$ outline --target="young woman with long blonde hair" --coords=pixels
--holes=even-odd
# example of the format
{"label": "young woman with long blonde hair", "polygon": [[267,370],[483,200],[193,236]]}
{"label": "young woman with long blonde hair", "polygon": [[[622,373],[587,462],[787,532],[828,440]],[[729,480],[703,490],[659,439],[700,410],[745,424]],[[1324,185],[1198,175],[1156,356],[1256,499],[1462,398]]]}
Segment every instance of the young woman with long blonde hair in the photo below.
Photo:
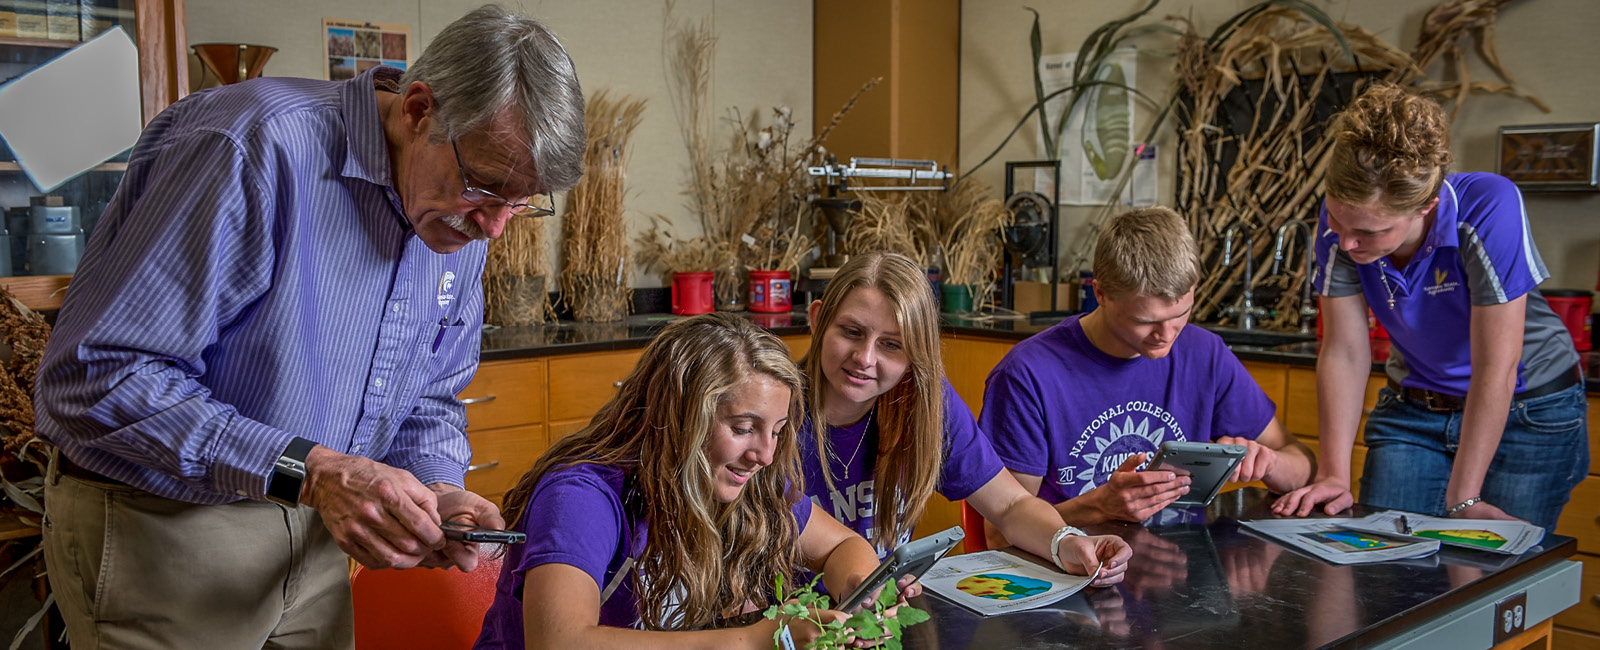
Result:
{"label": "young woman with long blonde hair", "polygon": [[808,307],[813,343],[802,363],[809,383],[807,419],[799,435],[807,492],[827,513],[865,536],[882,554],[907,540],[935,490],[950,500],[965,499],[1012,543],[1040,557],[1051,558],[1063,571],[1085,576],[1099,569],[1097,587],[1120,582],[1132,550],[1116,536],[1088,536],[1065,523],[1053,507],[1024,490],[1005,468],[964,403],[944,377],[937,308],[923,269],[907,257],[889,252],[857,255],[837,271],[821,298]]}
{"label": "young woman with long blonde hair", "polygon": [[[821,514],[797,490],[800,477],[795,430],[801,415],[802,380],[782,341],[740,317],[713,313],[668,325],[649,345],[618,393],[582,431],[556,442],[506,497],[504,512],[512,527],[529,535],[526,544],[509,545],[494,600],[476,648],[703,647],[771,648],[776,623],[767,621],[741,628],[712,629],[753,606],[763,606],[774,600],[774,579],[802,567],[821,573],[829,590],[851,590],[877,565],[877,559],[863,539]],[[799,643],[818,630],[801,624],[793,629]]]}

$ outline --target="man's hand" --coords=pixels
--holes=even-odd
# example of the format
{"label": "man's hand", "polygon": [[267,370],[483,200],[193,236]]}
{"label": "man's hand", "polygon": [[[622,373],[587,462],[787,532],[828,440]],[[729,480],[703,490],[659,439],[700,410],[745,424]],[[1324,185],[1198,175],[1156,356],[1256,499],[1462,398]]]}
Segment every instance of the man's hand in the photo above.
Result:
{"label": "man's hand", "polygon": [[364,566],[374,569],[413,567],[444,546],[436,495],[408,472],[365,458],[347,455],[317,444],[306,458],[307,478],[302,492],[301,502],[316,509],[341,548]]}
{"label": "man's hand", "polygon": [[1116,470],[1106,482],[1087,493],[1094,508],[1109,520],[1140,522],[1166,507],[1188,492],[1191,478],[1166,470],[1135,471],[1146,460],[1147,454],[1133,454]]}
{"label": "man's hand", "polygon": [[1061,538],[1059,556],[1064,569],[1067,573],[1075,575],[1088,575],[1098,567],[1100,572],[1090,584],[1096,587],[1111,586],[1122,581],[1133,553],[1129,543],[1114,535],[1085,536],[1069,535]]}
{"label": "man's hand", "polygon": [[1323,477],[1304,487],[1292,491],[1278,498],[1271,507],[1275,515],[1303,517],[1308,515],[1317,505],[1324,504],[1324,513],[1333,515],[1352,507],[1354,500],[1347,482],[1333,477]]}
{"label": "man's hand", "polygon": [[1244,446],[1247,451],[1246,456],[1239,464],[1229,480],[1233,482],[1241,482],[1246,483],[1263,480],[1273,469],[1278,459],[1278,453],[1271,448],[1261,444],[1255,440],[1230,436],[1221,436],[1214,441],[1219,444],[1227,444]]}
{"label": "man's hand", "polygon": [[1136,598],[1143,598],[1146,594],[1167,592],[1186,583],[1188,575],[1188,557],[1177,544],[1161,538],[1144,527],[1135,527],[1129,538],[1139,562],[1130,562],[1125,589]]}
{"label": "man's hand", "polygon": [[[432,484],[427,487],[437,495],[437,512],[440,520],[490,528],[505,528],[506,524],[497,506],[479,495],[447,484]],[[471,572],[478,566],[478,544],[454,540],[447,540],[443,548],[436,550],[421,562],[422,566],[441,568],[453,566],[464,572]]]}

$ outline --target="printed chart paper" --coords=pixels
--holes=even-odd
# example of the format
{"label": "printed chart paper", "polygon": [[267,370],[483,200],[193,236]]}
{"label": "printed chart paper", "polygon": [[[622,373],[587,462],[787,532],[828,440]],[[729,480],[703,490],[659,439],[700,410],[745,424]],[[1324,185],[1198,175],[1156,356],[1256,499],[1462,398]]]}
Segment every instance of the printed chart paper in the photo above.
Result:
{"label": "printed chart paper", "polygon": [[1091,582],[1093,576],[1076,576],[1063,573],[1004,551],[991,550],[943,558],[922,576],[921,582],[927,590],[983,616],[1027,610],[1051,604],[1080,591]]}
{"label": "printed chart paper", "polygon": [[1363,530],[1356,519],[1298,519],[1262,520],[1241,522],[1242,528],[1293,549],[1339,565],[1373,563],[1427,556],[1437,552],[1441,546],[1438,540]]}

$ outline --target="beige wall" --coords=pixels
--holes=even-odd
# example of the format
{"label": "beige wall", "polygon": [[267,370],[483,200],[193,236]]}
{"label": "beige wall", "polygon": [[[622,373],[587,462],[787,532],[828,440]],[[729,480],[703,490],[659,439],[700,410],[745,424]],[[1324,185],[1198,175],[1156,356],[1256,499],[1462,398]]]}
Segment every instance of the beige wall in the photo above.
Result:
{"label": "beige wall", "polygon": [[[679,234],[698,234],[698,223],[684,208],[683,186],[688,162],[667,91],[662,55],[666,3],[641,0],[509,0],[502,3],[546,22],[563,42],[573,59],[586,93],[602,88],[647,98],[650,102],[635,138],[628,201],[631,234],[644,228],[650,213],[664,214],[676,224]],[[710,18],[719,39],[712,86],[712,106],[716,106],[719,128],[726,110],[735,106],[747,115],[760,110],[764,125],[773,105],[791,106],[798,137],[812,132],[812,11],[810,2],[783,0],[678,0],[674,14],[687,19]],[[410,24],[422,46],[446,24],[483,2],[468,0],[187,0],[188,42],[248,42],[280,48],[265,68],[268,76],[323,77],[320,31],[322,17]],[[636,274],[636,286],[661,286],[657,273]],[[552,233],[558,233],[559,221],[551,220]]]}
{"label": "beige wall", "polygon": [[[1499,56],[1525,90],[1543,99],[1553,111],[1546,115],[1522,101],[1502,96],[1481,96],[1471,99],[1453,128],[1457,171],[1494,170],[1496,128],[1502,125],[1565,122],[1600,121],[1600,1],[1588,0],[1514,0],[1502,13],[1496,27]],[[963,170],[978,162],[994,149],[1033,101],[1028,34],[1032,18],[1023,5],[1039,9],[1045,53],[1075,52],[1090,31],[1143,5],[1145,0],[969,0],[963,4],[962,31],[960,153]],[[1531,193],[1525,197],[1536,242],[1553,276],[1543,287],[1594,288],[1600,264],[1600,193],[1569,194]],[[1335,18],[1362,26],[1404,50],[1413,47],[1422,17],[1438,0],[1310,0]],[[1255,3],[1247,0],[1167,0],[1157,6],[1152,15],[1190,15],[1203,35],[1209,35],[1224,19]],[[1004,161],[1036,159],[1034,132],[1026,127],[997,158],[977,173],[998,188],[1003,183]],[[1171,58],[1142,56],[1138,73],[1140,89],[1163,96],[1170,78]],[[1171,137],[1163,138],[1161,201],[1172,201]],[[1074,238],[1091,208],[1064,207],[1064,237]],[[1147,130],[1151,114],[1142,108],[1135,122],[1135,133]],[[1147,52],[1156,46],[1170,50],[1170,40],[1157,38],[1144,40]],[[1478,80],[1493,80],[1491,72],[1475,64],[1471,75]]]}

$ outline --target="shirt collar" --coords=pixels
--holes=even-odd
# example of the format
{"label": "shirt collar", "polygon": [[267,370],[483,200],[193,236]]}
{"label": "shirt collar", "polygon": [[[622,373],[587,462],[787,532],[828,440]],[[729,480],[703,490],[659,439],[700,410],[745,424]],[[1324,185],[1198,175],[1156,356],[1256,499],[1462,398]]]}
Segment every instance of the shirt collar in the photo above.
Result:
{"label": "shirt collar", "polygon": [[376,66],[346,82],[341,90],[341,104],[346,121],[347,153],[342,172],[343,176],[362,179],[380,185],[390,185],[392,176],[387,142],[374,90],[396,91],[402,71],[392,67]]}
{"label": "shirt collar", "polygon": [[1459,209],[1457,193],[1447,177],[1443,183],[1440,192],[1434,220],[1430,230],[1424,240],[1424,256],[1430,255],[1432,249],[1448,247],[1459,247],[1459,235],[1457,227]]}

